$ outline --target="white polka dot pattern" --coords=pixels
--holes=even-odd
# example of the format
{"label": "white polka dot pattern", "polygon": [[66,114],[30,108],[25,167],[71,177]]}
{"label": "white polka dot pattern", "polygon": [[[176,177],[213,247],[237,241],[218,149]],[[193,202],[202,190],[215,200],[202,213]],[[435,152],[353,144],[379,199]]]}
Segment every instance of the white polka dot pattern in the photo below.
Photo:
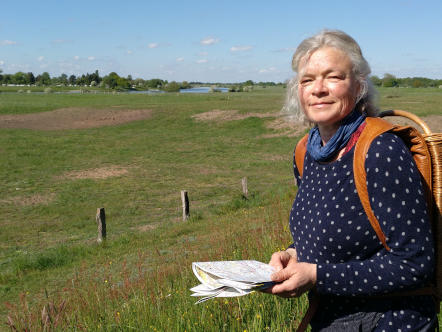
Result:
{"label": "white polka dot pattern", "polygon": [[[300,180],[296,165],[294,170],[299,189],[290,214],[290,229],[293,239],[293,245],[298,251],[298,260],[317,264],[317,291],[322,294],[334,296],[377,295],[423,286],[432,277],[434,262],[434,251],[423,192],[419,174],[408,150],[400,139],[389,133],[380,136],[371,145],[366,158],[367,186],[372,208],[387,238],[391,251],[386,251],[378,239],[366,216],[357,194],[353,179],[352,165],[354,149],[335,162],[323,164],[314,161],[307,152],[304,164],[303,176]],[[379,324],[390,330],[389,322],[407,332],[409,324],[414,330],[419,324],[419,318],[431,316],[432,312],[421,313],[418,308],[414,315],[417,319],[412,319],[410,314],[407,319],[393,319],[399,312],[391,311],[385,313]]]}

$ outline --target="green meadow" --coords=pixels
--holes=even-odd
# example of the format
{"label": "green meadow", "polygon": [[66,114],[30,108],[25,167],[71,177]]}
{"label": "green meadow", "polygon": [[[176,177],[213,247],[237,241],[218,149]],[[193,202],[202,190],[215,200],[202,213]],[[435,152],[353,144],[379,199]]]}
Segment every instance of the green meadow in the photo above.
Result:
{"label": "green meadow", "polygon": [[[267,262],[273,252],[286,247],[290,242],[288,215],[296,190],[292,173],[292,155],[294,146],[302,134],[287,135],[286,114],[280,114],[285,92],[282,87],[256,89],[246,93],[178,94],[64,94],[0,93],[0,116],[34,114],[65,108],[94,110],[111,109],[115,113],[131,110],[151,110],[150,116],[142,120],[92,128],[56,130],[0,128],[0,330],[37,331],[71,330],[108,331],[291,331],[297,324],[308,306],[305,298],[286,300],[257,292],[242,298],[215,299],[196,306],[188,289],[199,283],[191,271],[191,262],[209,260],[254,259]],[[381,109],[404,109],[421,116],[442,115],[442,89],[415,89],[383,88],[379,90]],[[95,215],[98,207],[106,209],[107,237],[105,242],[98,245]],[[188,190],[190,202],[190,220],[182,222],[181,190]],[[241,180],[247,176],[249,195],[248,200],[242,197]],[[223,116],[203,118],[205,112]]]}

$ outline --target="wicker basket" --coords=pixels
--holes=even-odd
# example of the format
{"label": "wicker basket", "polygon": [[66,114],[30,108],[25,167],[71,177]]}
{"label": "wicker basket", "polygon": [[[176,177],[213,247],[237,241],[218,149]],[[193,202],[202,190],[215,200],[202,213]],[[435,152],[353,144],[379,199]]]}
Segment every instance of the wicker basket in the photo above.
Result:
{"label": "wicker basket", "polygon": [[440,215],[442,210],[442,133],[433,133],[426,123],[417,116],[411,113],[405,111],[399,110],[388,110],[390,111],[385,111],[380,114],[380,117],[391,116],[400,116],[405,117],[413,121],[421,127],[423,131],[422,135],[427,143],[431,157],[433,166],[432,173],[433,176],[432,189],[434,196],[434,200]]}
{"label": "wicker basket", "polygon": [[423,136],[427,144],[431,156],[432,170],[432,182],[433,204],[433,229],[437,246],[437,263],[436,270],[437,288],[439,299],[442,299],[442,219],[441,215],[442,209],[442,133],[433,133],[425,122],[421,120],[418,116],[408,112],[400,110],[389,110],[381,113],[379,117],[392,116],[400,116],[405,117],[413,121],[421,127],[423,132],[422,136]]}

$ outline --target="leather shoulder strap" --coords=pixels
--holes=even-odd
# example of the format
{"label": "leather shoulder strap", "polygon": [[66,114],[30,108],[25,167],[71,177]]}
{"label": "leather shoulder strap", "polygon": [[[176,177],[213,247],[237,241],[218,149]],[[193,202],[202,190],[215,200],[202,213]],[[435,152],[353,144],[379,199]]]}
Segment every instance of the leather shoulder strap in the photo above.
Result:
{"label": "leather shoulder strap", "polygon": [[385,235],[380,226],[379,222],[375,216],[370,204],[366,180],[365,161],[368,150],[373,140],[382,133],[392,130],[394,126],[390,123],[379,118],[375,118],[367,117],[366,122],[366,126],[362,132],[356,144],[353,161],[354,179],[356,188],[362,205],[371,225],[380,241],[387,250],[391,251],[387,244]]}
{"label": "leather shoulder strap", "polygon": [[301,178],[302,178],[303,172],[304,161],[306,153],[308,137],[308,133],[302,138],[300,139],[296,146],[295,151],[295,162],[296,166]]}

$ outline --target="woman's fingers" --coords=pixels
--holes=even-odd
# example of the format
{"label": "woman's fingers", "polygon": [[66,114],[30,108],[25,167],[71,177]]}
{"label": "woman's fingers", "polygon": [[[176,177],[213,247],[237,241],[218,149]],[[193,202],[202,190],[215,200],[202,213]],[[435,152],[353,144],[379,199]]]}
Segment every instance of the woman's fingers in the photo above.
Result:
{"label": "woman's fingers", "polygon": [[316,282],[316,264],[298,263],[295,259],[291,259],[285,268],[271,275],[272,280],[279,283],[268,289],[268,292],[283,297],[290,297],[299,296],[313,287]]}
{"label": "woman's fingers", "polygon": [[294,271],[287,266],[287,267],[276,272],[271,275],[271,277],[272,281],[277,282],[282,282],[288,279],[293,275]]}
{"label": "woman's fingers", "polygon": [[269,264],[270,265],[274,267],[276,271],[279,271],[283,269],[287,264],[291,256],[286,252],[284,251],[279,251],[281,252],[277,252],[273,253],[270,261]]}

